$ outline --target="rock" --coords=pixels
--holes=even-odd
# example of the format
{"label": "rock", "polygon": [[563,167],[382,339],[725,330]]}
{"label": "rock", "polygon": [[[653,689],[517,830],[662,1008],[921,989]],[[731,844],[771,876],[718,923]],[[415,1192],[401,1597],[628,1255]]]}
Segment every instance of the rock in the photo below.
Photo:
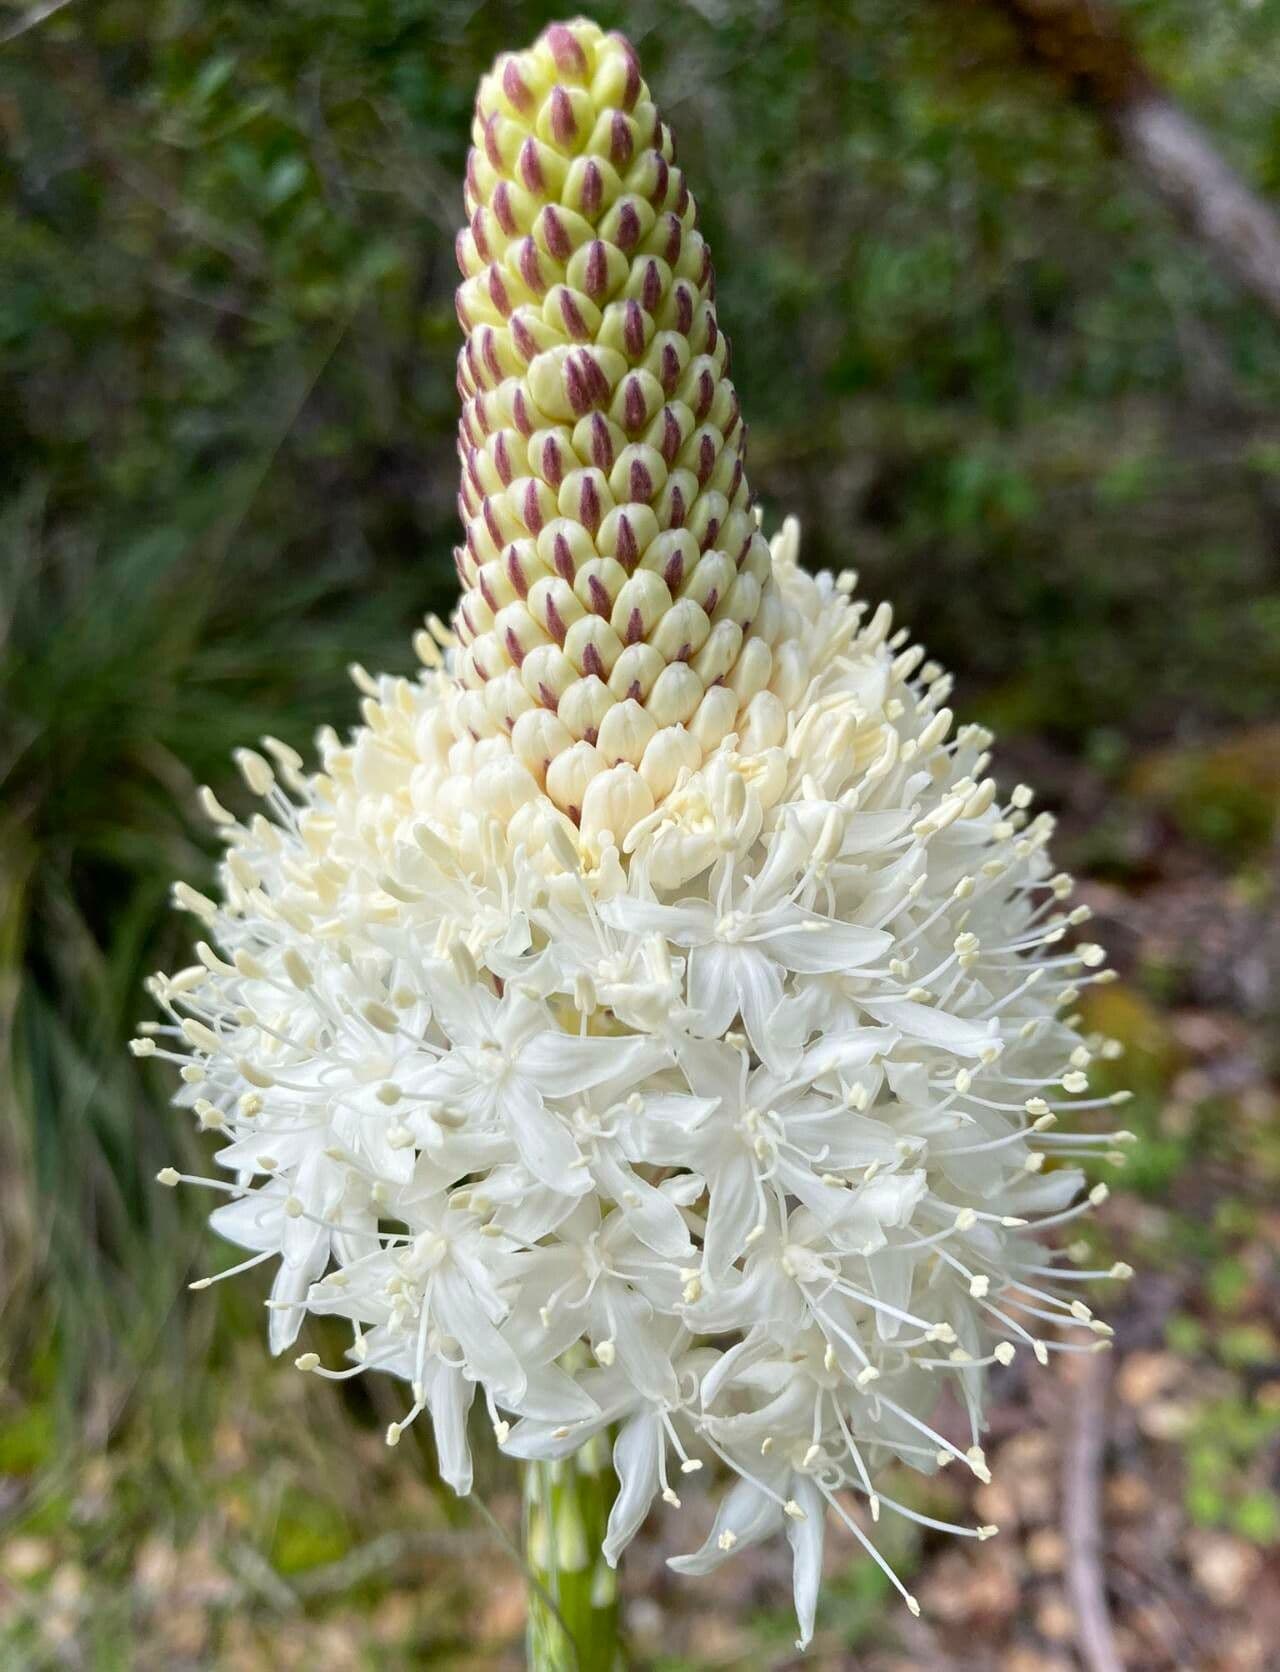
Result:
{"label": "rock", "polygon": [[1105,1503],[1109,1513],[1126,1518],[1135,1518],[1146,1513],[1150,1506],[1152,1495],[1150,1484],[1142,1477],[1133,1473],[1121,1473],[1113,1476],[1105,1485]]}
{"label": "rock", "polygon": [[1131,1353],[1124,1359],[1118,1370],[1115,1383],[1117,1396],[1125,1403],[1136,1409],[1172,1392],[1184,1377],[1184,1365],[1174,1354],[1161,1351],[1140,1351]]}
{"label": "rock", "polygon": [[1056,1528],[1047,1526],[1035,1530],[1027,1539],[1025,1553],[1028,1565],[1035,1574],[1055,1574],[1061,1572],[1065,1564],[1066,1552],[1066,1543],[1062,1535]]}
{"label": "rock", "polygon": [[1185,1543],[1186,1554],[1196,1586],[1216,1605],[1225,1608],[1236,1607],[1243,1599],[1262,1567],[1262,1556],[1256,1548],[1230,1535],[1205,1531],[1188,1533]]}
{"label": "rock", "polygon": [[1077,1628],[1077,1619],[1075,1611],[1061,1592],[1054,1590],[1045,1594],[1035,1609],[1035,1623],[1037,1629],[1049,1642],[1067,1644],[1075,1639]]}
{"label": "rock", "polygon": [[20,1536],[9,1540],[0,1549],[0,1571],[8,1578],[18,1582],[29,1581],[48,1570],[55,1558],[54,1546],[48,1539],[32,1536]]}

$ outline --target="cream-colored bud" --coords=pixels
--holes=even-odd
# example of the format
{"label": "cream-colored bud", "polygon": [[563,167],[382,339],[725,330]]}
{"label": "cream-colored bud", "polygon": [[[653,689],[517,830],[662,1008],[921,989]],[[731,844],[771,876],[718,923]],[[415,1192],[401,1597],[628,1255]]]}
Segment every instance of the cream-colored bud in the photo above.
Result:
{"label": "cream-colored bud", "polygon": [[654,810],[654,799],[648,785],[632,765],[623,763],[609,768],[595,776],[588,785],[582,805],[580,828],[585,836],[596,836],[608,830],[619,844],[636,823]]}
{"label": "cream-colored bud", "polygon": [[569,629],[565,636],[564,652],[567,659],[580,674],[607,679],[622,652],[623,642],[609,621],[595,614],[583,614]]}
{"label": "cream-colored bud", "polygon": [[566,633],[584,614],[583,606],[567,581],[559,576],[544,576],[533,584],[529,591],[528,606],[531,613],[551,639],[562,644]]}
{"label": "cream-colored bud", "polygon": [[599,677],[592,675],[579,680],[567,690],[560,699],[557,714],[574,737],[594,742],[603,719],[617,701],[608,687]]}
{"label": "cream-colored bud", "polygon": [[691,598],[681,598],[668,607],[648,635],[649,641],[667,662],[688,661],[705,643],[711,631],[711,622],[702,607]]}
{"label": "cream-colored bud", "polygon": [[483,564],[477,574],[477,583],[481,589],[483,600],[493,610],[500,611],[510,604],[518,603],[521,596],[512,577],[511,567],[499,556]]}
{"label": "cream-colored bud", "polygon": [[623,644],[647,640],[659,621],[672,607],[671,595],[661,577],[647,569],[640,569],[623,584],[616,598],[611,617],[611,624]]}
{"label": "cream-colored bud", "polygon": [[635,766],[639,765],[647,745],[658,729],[656,722],[637,700],[629,698],[615,704],[604,716],[600,724],[596,747],[610,766],[626,761]]}
{"label": "cream-colored bud", "polygon": [[513,749],[518,758],[541,785],[551,761],[574,743],[573,735],[558,715],[544,708],[534,708],[518,718],[512,733]]}
{"label": "cream-colored bud", "polygon": [[575,288],[586,289],[590,286],[598,298],[611,298],[621,291],[631,271],[627,256],[615,245],[596,240],[594,250],[586,246],[576,249],[566,265],[566,281]]}
{"label": "cream-colored bud", "polygon": [[555,702],[580,675],[573,663],[559,647],[551,643],[539,646],[526,656],[520,667],[521,682],[532,697],[546,707],[554,708]]}
{"label": "cream-colored bud", "polygon": [[788,639],[774,647],[773,666],[769,687],[786,709],[794,708],[800,701],[811,677],[811,659],[803,643],[798,639]]}
{"label": "cream-colored bud", "polygon": [[[689,470],[676,469],[669,472],[668,479],[655,507],[661,526],[683,526],[689,505],[694,502],[699,491],[697,476]],[[677,360],[687,354],[689,347],[685,344],[676,354]],[[690,534],[696,552],[698,548],[698,540]],[[668,341],[671,334],[664,334],[660,341]],[[677,343],[683,343],[683,339],[676,338]]]}
{"label": "cream-colored bud", "polygon": [[620,457],[610,478],[610,493],[619,498],[620,503],[603,518],[595,541],[601,554],[615,557],[628,573],[636,567],[648,546],[660,532],[657,517],[647,504],[633,501],[626,480],[620,476],[623,460],[634,451],[629,448]]}
{"label": "cream-colored bud", "polygon": [[519,715],[535,706],[534,700],[523,684],[516,669],[508,669],[505,673],[488,683],[484,690],[485,706],[494,731],[510,732]]}
{"label": "cream-colored bud", "polygon": [[646,706],[658,725],[664,727],[685,723],[691,718],[704,693],[703,682],[687,664],[673,663],[665,667],[656,681],[647,701]]}
{"label": "cream-colored bud", "polygon": [[708,687],[724,678],[734,666],[743,645],[743,630],[739,624],[730,620],[721,620],[713,624],[703,645],[691,659],[691,665]]}
{"label": "cream-colored bud", "polygon": [[745,644],[736,664],[728,677],[727,682],[737,695],[744,708],[756,694],[767,687],[772,671],[773,658],[771,648],[759,639],[749,639]]}
{"label": "cream-colored bud", "polygon": [[579,741],[557,756],[548,768],[546,776],[546,791],[559,808],[574,817],[580,814],[587,787],[593,778],[605,769],[605,763],[596,749],[585,741]]}
{"label": "cream-colored bud", "polygon": [[[607,471],[611,461],[617,458],[627,444],[625,435],[621,428],[600,411],[593,411],[578,422],[568,439],[573,452],[584,465],[589,462]],[[612,304],[603,311],[602,322],[621,310],[620,304]]]}
{"label": "cream-colored bud", "polygon": [[625,359],[615,351],[602,347],[581,348],[562,344],[538,354],[528,366],[526,376],[531,397],[540,412],[557,421],[573,421],[580,416],[593,386],[602,384],[608,389],[616,388],[627,370]]}
{"label": "cream-colored bud", "polygon": [[477,772],[474,781],[475,804],[505,822],[518,808],[539,794],[539,784],[528,768],[517,759],[510,757],[488,763]]}
{"label": "cream-colored bud", "polygon": [[522,599],[501,608],[495,618],[494,635],[518,664],[534,647],[547,642],[548,636],[530,614],[527,606]]}
{"label": "cream-colored bud", "polygon": [[[718,536],[728,517],[730,509],[726,494],[712,484],[714,477],[714,461],[712,471],[708,476],[699,471],[697,475],[700,485],[699,494],[685,523],[701,549],[719,548]],[[698,381],[708,375],[717,376],[717,369],[704,357],[697,357],[691,362],[680,389],[686,399],[691,396]],[[712,440],[712,452],[716,450]]]}
{"label": "cream-colored bud", "polygon": [[725,618],[735,620],[745,627],[753,622],[760,609],[762,589],[758,580],[747,572],[740,571],[725,598],[714,613],[717,619]]}
{"label": "cream-colored bud", "polygon": [[[589,533],[579,520],[562,516],[547,523],[537,536],[536,546],[540,561],[547,570],[571,582],[574,575],[599,554]],[[567,445],[561,450],[576,464],[576,458]],[[553,445],[546,438],[551,432],[543,432],[543,447]]]}
{"label": "cream-colored bud", "polygon": [[681,726],[672,725],[658,731],[646,747],[639,769],[657,803],[672,790],[682,770],[695,771],[702,763],[702,751],[696,740]]}
{"label": "cream-colored bud", "polygon": [[627,572],[613,556],[603,555],[587,562],[576,574],[573,582],[575,593],[590,614],[608,619],[616,599],[627,579]]}
{"label": "cream-colored bud", "polygon": [[786,711],[780,699],[771,691],[766,689],[757,693],[746,707],[740,727],[741,748],[747,753],[758,753],[782,743],[786,736],[787,720]]}
{"label": "cream-colored bud", "polygon": [[688,724],[688,730],[698,743],[704,754],[709,754],[735,727],[738,717],[738,703],[736,695],[724,686],[716,686],[706,691]]}
{"label": "cream-colored bud", "polygon": [[667,664],[659,651],[651,645],[642,642],[627,646],[618,658],[609,677],[610,688],[618,698],[630,697],[642,702],[648,697],[658,677]]}
{"label": "cream-colored bud", "polygon": [[682,595],[686,590],[699,562],[698,548],[693,536],[683,528],[672,528],[658,534],[646,549],[642,562],[644,568],[651,569],[662,576],[673,595]]}

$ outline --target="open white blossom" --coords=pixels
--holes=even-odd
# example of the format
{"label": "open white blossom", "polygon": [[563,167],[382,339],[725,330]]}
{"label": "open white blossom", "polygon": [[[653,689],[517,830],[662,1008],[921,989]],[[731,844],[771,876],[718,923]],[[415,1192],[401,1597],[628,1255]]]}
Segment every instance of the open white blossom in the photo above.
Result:
{"label": "open white blossom", "polygon": [[[478,1389],[499,1445],[518,1458],[557,1458],[608,1431],[619,1482],[604,1553],[614,1564],[657,1500],[675,1516],[692,1478],[732,1473],[706,1542],[672,1565],[699,1574],[779,1529],[791,1542],[801,1643],[812,1636],[825,1526],[836,1522],[881,1562],[855,1501],[932,1523],[887,1494],[886,1467],[986,1469],[981,1446],[985,1373],[1016,1354],[1095,1350],[1109,1333],[1077,1296],[1080,1272],[1036,1239],[1097,1203],[1077,1163],[1130,1137],[1053,1131],[1060,1117],[1120,1100],[1088,1096],[1090,1063],[1110,1045],[1080,1036],[1072,1011],[1081,987],[1106,976],[1047,854],[1052,821],[987,777],[989,735],[952,722],[948,678],[841,578],[802,570],[794,521],[766,546],[744,492],[736,401],[721,403],[716,445],[738,462],[717,490],[690,471],[690,501],[651,515],[650,544],[685,532],[708,495],[720,495],[690,554],[700,570],[733,524],[733,561],[711,564],[738,616],[708,594],[682,612],[678,538],[623,576],[626,516],[577,506],[548,521],[540,497],[627,378],[625,347],[579,372],[530,327],[524,371],[509,363],[467,280],[464,378],[489,377],[467,409],[496,408],[464,445],[469,533],[457,634],[433,621],[416,681],[357,673],[364,719],[347,741],[324,732],[317,772],[273,739],[239,761],[262,810],[243,821],[204,796],[227,845],[216,902],[180,884],[176,900],[203,925],[194,965],[150,984],[164,1015],[134,1045],[180,1066],[179,1099],[219,1141],[215,1230],[271,1269],[273,1350],[293,1345],[310,1311],[351,1321],[349,1364],[330,1367],[305,1350],[298,1368],[328,1377],[382,1369],[409,1384],[406,1412],[387,1437],[429,1414],[444,1477],[461,1493],[472,1484],[466,1417]],[[507,133],[521,117],[541,148],[613,147],[607,192],[561,168],[560,204],[577,194],[580,241],[617,209],[628,157],[692,240],[692,207],[628,48],[580,23],[499,64],[480,94],[475,200],[463,270],[488,274],[496,222],[528,223],[548,159]],[[575,624],[547,638],[523,564],[549,527],[571,556],[546,572],[541,619]],[[694,433],[690,409],[650,377],[635,423]],[[697,255],[684,332],[718,343],[702,255]],[[569,581],[591,602],[594,587],[633,588],[621,612],[584,614]],[[554,369],[578,405],[541,431],[521,400],[555,410]],[[608,100],[655,149],[621,144]],[[695,675],[687,634],[721,646]],[[517,577],[507,604],[487,568]],[[948,1393],[966,1427],[936,1420]],[[631,360],[653,346],[647,312]],[[489,473],[509,448],[524,462]],[[502,316],[518,344],[520,307]]]}

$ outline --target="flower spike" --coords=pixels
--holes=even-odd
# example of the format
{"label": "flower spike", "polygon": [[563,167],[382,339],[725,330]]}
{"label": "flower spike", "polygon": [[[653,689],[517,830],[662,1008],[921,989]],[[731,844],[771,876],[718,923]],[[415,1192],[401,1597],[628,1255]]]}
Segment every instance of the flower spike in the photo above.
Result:
{"label": "flower spike", "polygon": [[[221,1195],[210,1223],[245,1255],[220,1276],[268,1266],[270,1346],[292,1348],[309,1316],[338,1315],[352,1328],[346,1367],[294,1350],[298,1369],[333,1380],[378,1369],[408,1387],[387,1443],[426,1416],[446,1481],[471,1490],[468,1412],[479,1391],[495,1441],[548,1487],[529,1517],[530,1561],[542,1573],[559,1549],[562,1614],[617,1596],[611,1570],[654,1506],[729,1471],[707,1541],[674,1565],[700,1574],[769,1535],[788,1539],[802,1644],[812,1635],[828,1523],[889,1569],[850,1501],[936,1526],[881,1485],[890,1466],[990,1475],[981,1445],[988,1378],[1016,1355],[1099,1351],[1108,1337],[1080,1285],[1130,1274],[1040,1241],[1107,1199],[1079,1165],[1131,1141],[1094,1123],[1116,1096],[1089,1086],[1111,1043],[1081,1036],[1073,1010],[1084,987],[1109,978],[1048,852],[1054,826],[1021,785],[1005,801],[988,772],[990,734],[954,721],[949,678],[844,576],[805,572],[792,519],[766,544],[744,479],[744,435],[694,207],[629,45],[579,21],[496,63],[480,87],[461,238],[462,595],[451,627],[430,616],[415,642],[423,667],[416,682],[353,669],[362,722],[347,739],[322,731],[317,771],[273,738],[237,757],[256,810],[240,818],[206,792],[201,801],[227,850],[213,891],[175,886],[175,905],[197,918],[196,962],[146,984],[162,1015],[139,1030],[133,1054],[180,1069],[177,1099],[217,1141],[218,1180],[161,1170],[160,1185],[202,1184]],[[944,1396],[964,1414],[960,1436],[934,1425]],[[612,1432],[617,1495],[597,1492]],[[588,1515],[569,1489],[575,1479],[597,1493]]]}
{"label": "flower spike", "polygon": [[746,431],[728,370],[729,344],[716,318],[712,257],[697,227],[696,206],[629,42],[580,20],[551,27],[526,52],[502,57],[479,86],[466,186],[467,227],[459,235],[457,312],[466,337],[458,362],[464,542],[454,553],[463,593],[455,615],[458,678],[475,695],[464,712],[478,736],[505,731],[558,806],[576,820],[591,777],[622,765],[611,807],[629,826],[661,799],[676,765],[694,769],[733,730],[774,673],[772,651],[785,619],[745,472]]}

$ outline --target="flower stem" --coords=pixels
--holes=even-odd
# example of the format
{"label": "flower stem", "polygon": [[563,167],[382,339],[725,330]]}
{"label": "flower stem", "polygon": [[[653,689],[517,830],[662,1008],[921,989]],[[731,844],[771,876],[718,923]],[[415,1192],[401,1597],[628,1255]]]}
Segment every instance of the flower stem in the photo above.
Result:
{"label": "flower stem", "polygon": [[607,1437],[602,1436],[587,1443],[577,1454],[562,1462],[524,1464],[524,1517],[527,1560],[537,1584],[530,1586],[527,1639],[529,1672],[619,1672],[624,1663],[619,1640],[617,1576],[605,1561],[601,1548],[615,1487],[609,1462]]}

